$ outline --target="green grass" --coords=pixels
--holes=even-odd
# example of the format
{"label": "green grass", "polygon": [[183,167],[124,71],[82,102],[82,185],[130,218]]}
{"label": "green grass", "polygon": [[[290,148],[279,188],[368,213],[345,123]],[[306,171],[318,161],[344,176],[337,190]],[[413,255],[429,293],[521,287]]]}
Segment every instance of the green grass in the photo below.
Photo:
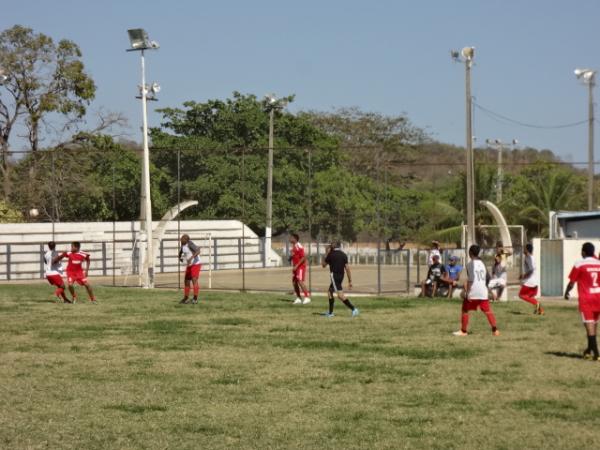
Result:
{"label": "green grass", "polygon": [[173,449],[277,448],[286,449],[386,449],[409,448],[443,449],[592,448],[600,446],[600,364],[576,359],[586,341],[576,308],[548,304],[546,317],[533,316],[529,305],[519,302],[493,305],[502,335],[493,339],[482,313],[472,313],[472,336],[457,339],[449,334],[458,327],[459,302],[374,298],[356,298],[362,316],[352,320],[342,304],[336,305],[338,316],[330,320],[317,315],[325,309],[325,299],[316,298],[310,306],[293,307],[282,295],[206,293],[200,305],[177,305],[177,292],[97,288],[100,304],[58,305],[48,301],[51,290],[44,285],[0,287],[0,448]]}

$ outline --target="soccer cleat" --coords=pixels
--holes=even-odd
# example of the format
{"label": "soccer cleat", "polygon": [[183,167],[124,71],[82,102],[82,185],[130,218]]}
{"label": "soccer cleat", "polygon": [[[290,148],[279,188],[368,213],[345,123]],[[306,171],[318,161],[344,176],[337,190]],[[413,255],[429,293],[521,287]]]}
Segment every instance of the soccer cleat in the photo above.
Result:
{"label": "soccer cleat", "polygon": [[497,330],[493,331],[492,330],[492,335],[495,336],[500,336],[500,332]]}
{"label": "soccer cleat", "polygon": [[98,303],[96,299],[91,299],[90,302],[91,304],[98,305]]}
{"label": "soccer cleat", "polygon": [[297,297],[293,303],[295,305],[303,304],[302,303],[302,299],[299,297]]}
{"label": "soccer cleat", "polygon": [[334,313],[324,312],[326,313],[322,313],[321,315],[327,318],[331,318],[335,317],[335,314]]}
{"label": "soccer cleat", "polygon": [[468,333],[461,330],[459,330],[452,333],[455,336],[467,336],[468,334]]}
{"label": "soccer cleat", "polygon": [[582,356],[584,360],[593,361],[600,361],[600,357],[596,356],[591,350],[587,349],[586,349],[583,354]]}
{"label": "soccer cleat", "polygon": [[542,304],[538,303],[535,308],[534,313],[536,315],[544,315],[544,310],[541,305]]}
{"label": "soccer cleat", "polygon": [[358,308],[354,308],[356,309],[352,310],[351,316],[353,317],[357,317],[360,313],[360,312]]}
{"label": "soccer cleat", "polygon": [[72,304],[73,302],[67,299],[63,299],[63,303]]}
{"label": "soccer cleat", "polygon": [[180,304],[188,304],[190,303],[188,299],[187,298],[183,298],[179,303]]}
{"label": "soccer cleat", "polygon": [[311,298],[309,297],[305,297],[303,301],[302,302],[303,305],[307,305],[307,304],[311,303]]}
{"label": "soccer cleat", "polygon": [[193,304],[198,304],[198,299],[194,298],[191,302]]}

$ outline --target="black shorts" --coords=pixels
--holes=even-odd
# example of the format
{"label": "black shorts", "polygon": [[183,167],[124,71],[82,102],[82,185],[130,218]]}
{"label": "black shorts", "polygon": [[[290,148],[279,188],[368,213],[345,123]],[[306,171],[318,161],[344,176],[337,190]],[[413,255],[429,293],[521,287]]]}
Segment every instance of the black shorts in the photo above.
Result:
{"label": "black shorts", "polygon": [[343,286],[342,286],[344,278],[344,273],[334,273],[330,272],[330,276],[331,282],[329,289],[329,292],[332,293],[340,291],[343,291]]}

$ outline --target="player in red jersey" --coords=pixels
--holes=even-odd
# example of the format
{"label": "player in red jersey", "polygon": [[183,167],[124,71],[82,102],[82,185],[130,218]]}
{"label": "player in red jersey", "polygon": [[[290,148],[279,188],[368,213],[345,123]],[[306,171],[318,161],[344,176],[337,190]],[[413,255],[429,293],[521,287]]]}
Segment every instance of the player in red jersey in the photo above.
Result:
{"label": "player in red jersey", "polygon": [[600,361],[600,357],[598,349],[596,336],[597,332],[597,325],[600,318],[600,260],[594,257],[595,250],[594,245],[589,242],[583,243],[581,255],[583,259],[576,262],[569,275],[569,282],[566,289],[564,297],[568,300],[575,283],[577,283],[579,309],[587,334],[588,346],[583,355],[584,359],[591,360]]}
{"label": "player in red jersey", "polygon": [[[296,233],[292,233],[290,237],[290,243],[292,244],[291,255],[291,262],[293,267],[292,272],[293,272],[292,281],[295,292],[297,296],[293,304],[301,304],[305,305],[311,303],[311,298],[305,283],[306,279],[307,264],[307,259],[304,248],[299,241],[299,235]],[[301,296],[301,289],[304,297],[302,301]]]}
{"label": "player in red jersey", "polygon": [[[78,242],[72,242],[70,252],[64,252],[55,258],[56,262],[64,258],[68,259],[67,269],[66,270],[68,287],[73,299],[73,303],[75,303],[77,299],[74,287],[75,282],[76,284],[83,285],[86,289],[91,302],[96,304],[96,299],[87,278],[90,265],[90,256],[88,253],[81,251],[81,244]],[[85,270],[83,266],[84,261],[86,265]]]}

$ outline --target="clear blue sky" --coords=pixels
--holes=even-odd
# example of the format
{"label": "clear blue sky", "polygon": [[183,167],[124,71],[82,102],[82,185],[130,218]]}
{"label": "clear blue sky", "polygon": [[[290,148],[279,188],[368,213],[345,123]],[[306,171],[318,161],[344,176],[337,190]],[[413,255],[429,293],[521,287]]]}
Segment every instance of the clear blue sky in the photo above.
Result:
{"label": "clear blue sky", "polygon": [[[557,0],[358,1],[350,0],[160,1],[25,0],[18,2],[3,0],[0,29],[19,23],[57,38],[70,38],[82,46],[86,66],[99,87],[94,107],[123,112],[130,120],[132,137],[138,139],[139,103],[133,98],[139,81],[138,54],[126,53],[128,28],[144,27],[162,48],[148,56],[148,77],[161,83],[160,106],[176,106],[189,99],[225,98],[235,90],[261,96],[268,92],[297,95],[291,110],[306,109],[328,110],[333,107],[354,106],[387,114],[406,113],[416,125],[426,128],[437,140],[464,145],[464,68],[450,61],[449,50],[472,44],[477,50],[473,79],[474,94],[480,104],[518,120],[542,124],[562,124],[587,118],[586,91],[574,77],[573,68],[580,66],[600,67],[600,2]],[[587,125],[562,130],[540,130],[500,124],[476,112],[474,133],[480,141],[486,138],[517,139],[525,145],[554,149],[566,160],[581,161],[587,159]],[[157,125],[160,118],[155,112],[150,117],[151,125]]]}

